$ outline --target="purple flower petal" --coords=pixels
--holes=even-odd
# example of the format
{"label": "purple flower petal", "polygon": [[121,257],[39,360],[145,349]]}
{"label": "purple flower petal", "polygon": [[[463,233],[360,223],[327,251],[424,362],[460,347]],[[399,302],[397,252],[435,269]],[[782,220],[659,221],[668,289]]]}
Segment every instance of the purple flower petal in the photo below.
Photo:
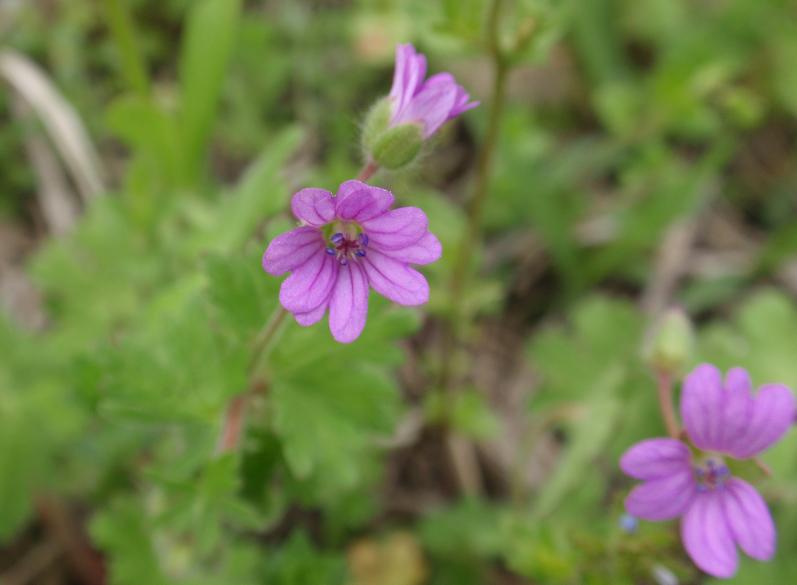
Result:
{"label": "purple flower petal", "polygon": [[457,94],[454,106],[449,115],[449,119],[456,117],[467,111],[480,105],[479,101],[469,101],[470,97],[468,93],[461,86],[457,86]]}
{"label": "purple flower petal", "polygon": [[725,387],[722,397],[722,408],[718,415],[720,419],[720,438],[718,442],[718,448],[723,452],[732,454],[747,443],[742,440],[746,433],[752,414],[753,407],[752,386],[748,373],[743,368],[733,368],[726,374]]}
{"label": "purple flower petal", "polygon": [[336,205],[336,216],[342,219],[364,222],[382,215],[390,209],[394,202],[394,198],[391,192],[385,189],[371,186],[356,180],[345,181],[341,186],[335,199]]}
{"label": "purple flower petal", "polygon": [[633,516],[650,521],[670,520],[682,516],[689,508],[697,493],[696,486],[690,468],[682,468],[678,473],[645,482],[633,488],[625,500],[626,511]]}
{"label": "purple flower petal", "polygon": [[400,262],[409,264],[424,265],[434,262],[440,258],[442,253],[442,247],[436,236],[428,231],[422,238],[415,243],[407,247],[394,250],[381,250],[384,254]]}
{"label": "purple flower petal", "polygon": [[274,238],[270,243],[262,257],[262,266],[267,273],[277,276],[293,270],[304,263],[323,246],[322,234],[315,228],[306,226],[297,228]]}
{"label": "purple flower petal", "polygon": [[751,380],[748,372],[744,368],[736,367],[730,369],[727,373],[725,379],[725,386],[726,390],[736,393],[742,393],[751,394],[753,389]]}
{"label": "purple flower petal", "polygon": [[458,84],[453,76],[449,73],[439,73],[429,78],[425,84],[425,88],[433,88],[452,92],[454,95],[452,106],[448,114],[447,119],[453,119],[462,113],[479,105],[478,101],[469,102],[470,97],[463,87]]}
{"label": "purple flower petal", "polygon": [[396,52],[396,62],[393,83],[390,94],[391,110],[391,126],[416,123],[422,125],[424,138],[431,136],[445,122],[478,105],[478,102],[470,102],[470,97],[450,73],[439,73],[424,81],[426,70],[426,58],[421,54],[416,52],[412,45],[398,45]]}
{"label": "purple flower petal", "polygon": [[405,77],[409,59],[408,50],[412,50],[411,45],[405,44],[400,44],[396,46],[394,72],[393,80],[389,96],[397,106],[401,106],[402,97],[405,91],[406,84]]}
{"label": "purple flower petal", "polygon": [[311,226],[320,227],[332,221],[335,216],[335,203],[331,193],[325,190],[316,188],[305,188],[294,194],[291,203],[292,212],[297,219]]}
{"label": "purple flower petal", "polygon": [[320,249],[306,263],[294,270],[292,274],[282,283],[279,296],[280,301],[284,308],[295,314],[312,312],[327,300],[337,277],[338,265],[336,260]]}
{"label": "purple flower petal", "polygon": [[298,324],[305,327],[315,324],[323,318],[328,307],[329,302],[328,299],[320,304],[316,309],[305,313],[295,313],[294,317]]}
{"label": "purple flower petal", "polygon": [[424,55],[417,52],[411,44],[397,45],[396,52],[396,63],[392,88],[390,93],[393,116],[398,115],[406,106],[422,85],[426,72],[426,59]]}
{"label": "purple flower petal", "polygon": [[421,90],[392,121],[394,125],[414,123],[422,124],[424,128],[423,137],[427,138],[433,134],[449,119],[449,115],[453,108],[457,97],[456,87],[448,85],[437,85],[431,86],[427,84]]}
{"label": "purple flower petal", "polygon": [[414,207],[406,207],[396,209],[362,223],[365,232],[369,238],[369,246],[384,250],[398,250],[412,246],[428,233],[428,220],[425,214],[421,209]]}
{"label": "purple flower petal", "polygon": [[762,387],[756,397],[752,395],[750,378],[746,371],[740,368],[735,368],[729,371],[723,387],[720,371],[712,365],[704,364],[694,370],[685,380],[681,400],[681,414],[688,434],[693,443],[700,449],[725,453],[741,459],[752,457],[768,448],[781,438],[793,423],[797,407],[794,396],[785,385],[767,385]]}
{"label": "purple flower petal", "polygon": [[640,442],[630,448],[622,457],[620,461],[620,468],[629,476],[642,480],[652,480],[666,477],[686,471],[690,473],[690,450],[683,442],[673,439],[649,439]]}
{"label": "purple flower petal", "polygon": [[364,259],[363,265],[370,285],[379,293],[390,300],[402,305],[409,306],[421,305],[429,301],[429,286],[424,276],[407,265],[385,255],[374,249],[369,249],[368,254]]}
{"label": "purple flower petal", "polygon": [[330,312],[329,321],[330,330],[334,338],[341,343],[350,343],[359,337],[365,325],[368,307],[368,282],[362,269],[355,261],[339,268],[337,281],[333,290],[329,305]]}
{"label": "purple flower petal", "polygon": [[732,445],[733,449],[730,454],[738,458],[747,458],[752,457],[766,450],[781,438],[794,422],[797,408],[794,395],[787,386],[775,384],[762,386],[753,400],[752,411],[744,431]]}
{"label": "purple flower petal", "polygon": [[694,445],[703,450],[720,450],[722,443],[722,430],[720,416],[723,403],[722,375],[715,366],[708,364],[702,364],[693,370],[685,379],[681,399],[681,415],[688,435]]}
{"label": "purple flower petal", "polygon": [[776,546],[776,536],[775,527],[767,505],[756,489],[741,479],[733,478],[726,483],[723,498],[725,514],[730,530],[735,541],[747,555],[753,558],[764,561],[771,559],[774,555]]}
{"label": "purple flower petal", "polygon": [[738,556],[731,531],[724,513],[721,492],[698,493],[691,506],[684,516],[681,523],[681,537],[687,552],[697,566],[705,572],[719,578],[728,578],[735,574],[738,564]]}

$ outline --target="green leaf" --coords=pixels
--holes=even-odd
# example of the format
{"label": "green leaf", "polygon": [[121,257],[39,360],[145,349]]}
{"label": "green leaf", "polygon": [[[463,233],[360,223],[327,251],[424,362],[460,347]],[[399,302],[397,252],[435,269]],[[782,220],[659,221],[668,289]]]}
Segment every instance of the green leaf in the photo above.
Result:
{"label": "green leaf", "polygon": [[92,521],[91,528],[92,537],[108,555],[111,578],[111,582],[117,585],[140,585],[144,583],[155,585],[166,585],[170,582],[162,574],[151,537],[151,529],[135,501],[131,499],[120,498]]}
{"label": "green leaf", "polygon": [[[177,186],[181,185],[185,177],[185,170],[181,142],[175,117],[158,106],[149,99],[138,96],[126,96],[116,100],[110,104],[106,113],[106,122],[110,130],[122,139],[132,150],[151,178],[151,188],[161,192],[168,193]],[[147,193],[151,198],[154,193]]]}
{"label": "green leaf", "polygon": [[200,0],[195,2],[189,15],[181,53],[180,70],[181,94],[181,118],[183,142],[189,178],[198,179],[216,116],[216,111],[236,37],[240,16],[241,0]]}
{"label": "green leaf", "polygon": [[236,256],[228,259],[218,255],[213,255],[206,259],[205,268],[208,280],[208,296],[211,304],[212,314],[218,324],[228,329],[233,337],[232,341],[247,345],[254,339],[255,335],[265,324],[275,310],[280,310],[277,300],[279,280],[264,273],[258,259]]}
{"label": "green leaf", "polygon": [[797,387],[797,362],[794,358],[794,349],[797,345],[797,309],[792,299],[774,290],[765,290],[758,293],[745,302],[731,321],[719,322],[709,326],[702,332],[700,349],[701,358],[712,362],[724,369],[741,365],[749,370],[756,384],[775,382],[784,383],[792,387]]}
{"label": "green leaf", "polygon": [[226,252],[237,250],[252,236],[257,226],[287,208],[290,192],[284,173],[284,169],[287,159],[294,153],[302,138],[302,133],[298,127],[291,127],[276,135],[255,161],[249,166],[232,194],[225,200],[211,234],[209,234],[208,242],[213,249]]}
{"label": "green leaf", "polygon": [[612,389],[617,387],[621,374],[619,370],[606,373],[606,378],[596,379],[593,391],[594,398],[587,403],[580,417],[569,425],[569,435],[566,450],[553,475],[545,483],[534,505],[534,511],[539,518],[553,513],[566,496],[578,487],[586,485],[593,487],[592,491],[597,492],[595,488],[603,483],[604,479],[593,465],[596,458],[601,455],[616,425],[619,415],[623,412],[622,403],[618,398],[612,395]]}
{"label": "green leaf", "polygon": [[65,451],[74,447],[75,438],[83,429],[85,417],[71,388],[63,383],[63,367],[60,359],[54,357],[49,346],[15,329],[0,312],[0,345],[3,357],[0,361],[0,454],[0,526],[0,542],[12,537],[30,517],[34,498],[43,493],[49,493],[68,482],[68,470],[61,460]]}
{"label": "green leaf", "polygon": [[107,414],[154,422],[176,421],[214,423],[228,398],[246,388],[246,366],[248,357],[238,344],[218,335],[208,326],[207,311],[201,299],[202,279],[195,275],[177,283],[164,291],[139,315],[138,327],[117,345],[103,349],[105,376],[99,381],[102,396],[101,410]]}
{"label": "green leaf", "polygon": [[266,560],[267,564],[263,582],[272,585],[288,585],[313,584],[343,585],[346,581],[345,563],[343,558],[332,553],[319,550],[311,544],[306,536],[301,532],[295,532],[283,546],[277,549],[271,549]]}
{"label": "green leaf", "polygon": [[[568,329],[558,326],[545,329],[533,338],[529,346],[532,364],[542,375],[543,387],[535,401],[541,405],[588,398],[596,389],[596,380],[616,379],[612,373],[618,368],[628,370],[639,366],[640,347],[644,324],[642,316],[628,303],[601,297],[594,297],[583,302],[572,311],[572,324]],[[620,378],[618,384],[624,381]]]}
{"label": "green leaf", "polygon": [[403,358],[403,353],[396,345],[396,340],[413,331],[417,324],[412,311],[402,307],[387,308],[388,303],[371,297],[369,320],[361,337],[351,344],[342,344],[333,340],[325,323],[305,328],[290,324],[274,350],[267,368],[271,378],[275,429],[283,442],[285,455],[293,474],[302,479],[321,479],[328,494],[352,487],[365,477],[365,470],[373,461],[375,439],[391,435],[399,413],[399,400],[395,384],[388,368],[397,366]]}
{"label": "green leaf", "polygon": [[311,475],[322,476],[330,491],[352,487],[360,478],[362,461],[373,448],[371,444],[374,437],[390,433],[398,411],[398,398],[395,387],[384,374],[359,366],[355,372],[345,365],[337,368],[310,369],[290,380],[275,380],[272,392],[275,428],[283,441],[286,458],[293,473],[300,478],[307,478]]}

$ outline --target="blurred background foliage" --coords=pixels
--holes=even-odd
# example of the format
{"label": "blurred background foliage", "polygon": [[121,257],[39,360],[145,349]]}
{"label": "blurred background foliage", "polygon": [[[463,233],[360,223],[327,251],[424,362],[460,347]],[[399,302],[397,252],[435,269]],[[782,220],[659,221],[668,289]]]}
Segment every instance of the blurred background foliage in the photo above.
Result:
{"label": "blurred background foliage", "polygon": [[[334,187],[358,172],[358,117],[390,88],[394,44],[411,41],[429,56],[432,70],[451,70],[483,105],[445,128],[421,162],[405,173],[376,176],[404,202],[423,206],[446,251],[456,248],[490,98],[490,64],[483,41],[487,0],[1,0],[0,51],[28,56],[75,110],[99,156],[93,163],[102,188],[79,201],[80,182],[68,173],[57,190],[80,213],[61,234],[44,204],[60,174],[31,156],[37,139],[55,162],[71,156],[19,102],[9,70],[0,91],[0,578],[3,583],[230,584],[452,585],[706,583],[685,557],[672,523],[631,527],[622,517],[622,500],[631,483],[617,469],[618,456],[634,441],[664,433],[657,410],[654,378],[641,357],[657,317],[670,305],[682,306],[697,323],[697,345],[690,361],[747,366],[757,383],[780,381],[797,388],[797,5],[790,0],[505,0],[499,42],[516,46],[485,216],[485,241],[471,243],[477,277],[464,292],[464,353],[437,355],[452,253],[428,269],[433,299],[424,311],[403,310],[374,298],[363,338],[349,346],[335,345],[324,325],[286,328],[264,366],[269,390],[252,401],[241,449],[219,453],[216,443],[227,402],[246,388],[252,341],[276,307],[279,281],[262,273],[258,260],[268,240],[292,224],[285,205],[299,186]],[[773,478],[754,477],[770,500],[779,528],[779,553],[771,564],[744,562],[733,584],[791,583],[797,576],[797,443],[792,436],[766,456]],[[480,489],[464,496],[444,444],[449,434],[463,439],[475,455]],[[434,387],[442,360],[451,359],[459,390],[451,397]]]}

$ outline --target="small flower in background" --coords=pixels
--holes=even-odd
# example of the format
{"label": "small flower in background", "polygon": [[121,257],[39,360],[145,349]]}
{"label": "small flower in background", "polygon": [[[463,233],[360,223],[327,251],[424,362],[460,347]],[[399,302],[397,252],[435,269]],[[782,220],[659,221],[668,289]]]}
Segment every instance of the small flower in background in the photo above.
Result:
{"label": "small flower in background", "polygon": [[645,520],[660,521],[681,518],[681,535],[686,551],[699,568],[715,577],[726,578],[735,574],[738,563],[737,546],[749,556],[759,560],[769,560],[774,555],[776,540],[775,527],[766,504],[756,489],[744,480],[732,476],[723,458],[749,459],[763,452],[777,442],[792,425],[797,409],[794,396],[788,387],[777,384],[764,385],[754,396],[748,372],[740,368],[731,369],[723,381],[721,372],[712,365],[702,364],[685,379],[681,401],[681,414],[688,438],[700,452],[695,456],[685,443],[674,439],[649,439],[636,444],[623,455],[619,464],[625,473],[644,482],[632,490],[625,501],[628,513]]}
{"label": "small flower in background", "polygon": [[639,524],[638,519],[633,516],[629,514],[624,514],[619,518],[618,524],[621,530],[626,533],[631,535],[635,534],[638,530]]}
{"label": "small flower in background", "polygon": [[330,330],[337,341],[345,343],[353,342],[361,333],[366,323],[369,287],[390,300],[405,306],[421,305],[429,300],[429,288],[425,277],[409,265],[426,265],[439,259],[442,249],[439,241],[428,229],[428,219],[421,209],[414,207],[391,209],[395,199],[390,191],[353,180],[343,182],[335,196],[323,189],[309,188],[297,192],[292,199],[292,212],[302,225],[272,240],[263,256],[262,264],[265,271],[276,276],[291,272],[281,287],[279,298],[283,307],[292,313],[299,324],[308,326],[321,320],[328,309]]}
{"label": "small flower in background", "polygon": [[451,73],[439,73],[424,81],[426,70],[426,59],[424,55],[417,52],[410,43],[397,46],[393,84],[389,95],[391,112],[390,127],[406,124],[421,124],[423,128],[423,138],[427,138],[433,134],[446,122],[479,105],[478,101],[470,101],[470,96],[456,81]]}
{"label": "small flower in background", "polygon": [[396,47],[396,61],[393,82],[389,96],[376,103],[366,118],[363,131],[363,142],[367,157],[385,168],[392,170],[398,169],[412,162],[419,153],[424,141],[432,135],[446,122],[479,105],[478,101],[470,101],[470,96],[450,73],[439,73],[426,79],[426,57],[415,50],[411,44],[403,44]]}

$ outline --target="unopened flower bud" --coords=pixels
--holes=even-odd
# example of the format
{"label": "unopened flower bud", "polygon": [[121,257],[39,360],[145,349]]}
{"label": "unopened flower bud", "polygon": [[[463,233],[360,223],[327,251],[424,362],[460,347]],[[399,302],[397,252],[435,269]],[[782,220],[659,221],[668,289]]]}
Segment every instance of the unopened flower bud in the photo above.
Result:
{"label": "unopened flower bud", "polygon": [[664,314],[652,336],[644,356],[649,365],[655,370],[677,375],[684,371],[689,364],[694,347],[694,334],[692,324],[685,312],[679,309],[670,309]]}
{"label": "unopened flower bud", "polygon": [[362,142],[366,160],[372,161],[389,170],[397,170],[411,163],[420,153],[424,141],[430,138],[446,122],[477,106],[478,102],[470,100],[470,96],[450,73],[438,73],[426,79],[426,57],[407,44],[397,46],[393,85],[388,96],[378,101],[367,114],[363,127]]}
{"label": "unopened flower bud", "polygon": [[413,162],[419,153],[423,144],[422,128],[416,124],[404,124],[389,129],[382,133],[376,141],[370,153],[372,159],[382,167],[389,170],[397,170]]}
{"label": "unopened flower bud", "polygon": [[388,128],[390,123],[390,99],[386,97],[377,101],[370,109],[365,117],[362,129],[362,146],[367,158],[371,154],[377,141]]}

